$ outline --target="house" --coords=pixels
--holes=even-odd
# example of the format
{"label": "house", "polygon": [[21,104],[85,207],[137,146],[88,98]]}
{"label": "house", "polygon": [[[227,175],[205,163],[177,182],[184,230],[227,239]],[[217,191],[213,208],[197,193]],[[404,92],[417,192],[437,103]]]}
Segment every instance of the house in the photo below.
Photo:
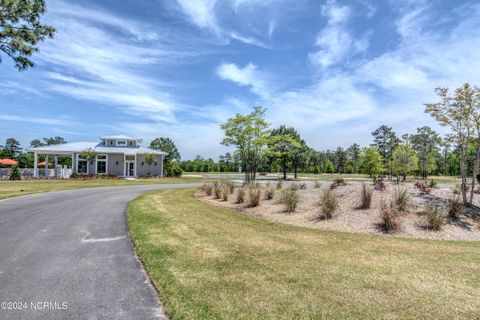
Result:
{"label": "house", "polygon": [[[135,177],[151,175],[156,176],[163,176],[163,163],[164,158],[167,153],[149,148],[141,147],[142,139],[135,138],[122,135],[100,137],[100,142],[77,142],[31,148],[26,151],[34,153],[34,166],[33,175],[36,179],[42,175],[46,177],[51,176],[47,171],[49,167],[38,169],[38,155],[44,155],[48,164],[48,158],[53,156],[55,160],[55,168],[57,164],[58,157],[71,157],[72,161],[72,173],[83,174],[104,175],[108,174],[125,177]],[[82,158],[82,152],[87,151],[93,151],[94,158],[90,159]],[[153,162],[151,162],[145,159],[145,154],[153,154]],[[45,174],[42,174],[41,170],[45,170]]]}

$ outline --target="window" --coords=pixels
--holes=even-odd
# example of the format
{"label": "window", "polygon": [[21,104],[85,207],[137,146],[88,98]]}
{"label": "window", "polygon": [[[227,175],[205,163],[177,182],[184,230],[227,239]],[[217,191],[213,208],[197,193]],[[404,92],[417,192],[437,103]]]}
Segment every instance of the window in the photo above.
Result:
{"label": "window", "polygon": [[127,141],[125,140],[117,140],[116,143],[117,146],[127,146]]}
{"label": "window", "polygon": [[77,171],[78,173],[87,174],[88,172],[88,163],[86,159],[79,157],[78,156],[77,167]]}
{"label": "window", "polygon": [[96,168],[97,169],[96,172],[98,174],[106,174],[107,172],[107,156],[105,155],[97,155]]}

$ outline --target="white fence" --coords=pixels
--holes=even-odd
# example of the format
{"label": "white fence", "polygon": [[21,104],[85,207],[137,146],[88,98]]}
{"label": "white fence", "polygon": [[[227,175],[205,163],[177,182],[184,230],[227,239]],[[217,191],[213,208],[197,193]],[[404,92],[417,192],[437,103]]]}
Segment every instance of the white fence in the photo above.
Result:
{"label": "white fence", "polygon": [[[43,179],[47,178],[68,179],[73,173],[72,169],[60,166],[58,166],[54,169],[48,169],[47,171],[43,168],[38,168],[37,170],[38,174],[38,178]],[[34,168],[21,168],[20,171],[22,179],[34,179]],[[0,180],[9,179],[11,172],[11,168],[0,168]]]}

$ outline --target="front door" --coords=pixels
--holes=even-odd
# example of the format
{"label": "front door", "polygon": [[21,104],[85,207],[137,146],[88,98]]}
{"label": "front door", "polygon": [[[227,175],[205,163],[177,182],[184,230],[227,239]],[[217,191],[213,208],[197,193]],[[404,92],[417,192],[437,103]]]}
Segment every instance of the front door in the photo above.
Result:
{"label": "front door", "polygon": [[125,174],[126,177],[134,177],[134,170],[135,162],[130,160],[128,160],[124,163],[126,163]]}

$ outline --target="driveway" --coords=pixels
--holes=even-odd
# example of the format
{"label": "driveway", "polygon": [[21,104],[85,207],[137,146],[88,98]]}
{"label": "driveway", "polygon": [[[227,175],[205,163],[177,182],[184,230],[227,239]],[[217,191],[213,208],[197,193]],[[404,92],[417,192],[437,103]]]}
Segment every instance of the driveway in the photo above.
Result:
{"label": "driveway", "polygon": [[128,235],[125,211],[130,200],[145,192],[153,190],[188,187],[193,185],[179,185],[155,185],[97,188],[52,192],[14,198],[0,201],[0,319],[164,319],[164,314],[156,293],[136,256]]}

